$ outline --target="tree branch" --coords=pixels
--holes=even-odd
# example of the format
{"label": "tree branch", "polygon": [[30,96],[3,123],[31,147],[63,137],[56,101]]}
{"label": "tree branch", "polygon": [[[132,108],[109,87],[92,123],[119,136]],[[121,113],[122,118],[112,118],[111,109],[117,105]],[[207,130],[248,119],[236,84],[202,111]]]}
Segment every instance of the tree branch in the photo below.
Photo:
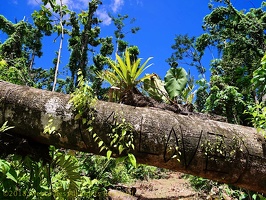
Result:
{"label": "tree branch", "polygon": [[[92,125],[95,133],[108,142],[108,138],[107,133],[111,133],[112,126],[120,120],[124,119],[133,126],[135,150],[130,153],[134,154],[138,162],[195,175],[238,186],[259,192],[266,193],[266,145],[263,137],[257,134],[256,129],[202,118],[201,115],[183,115],[159,109],[146,107],[136,107],[109,102],[98,101],[95,107],[95,119]],[[24,86],[20,86],[5,82],[0,81],[0,96],[1,102],[0,123],[4,123],[7,119],[10,126],[15,126],[12,132],[32,138],[34,141],[45,144],[54,145],[60,147],[99,154],[98,144],[94,140],[91,134],[81,124],[74,120],[74,111],[72,106],[69,102],[70,96],[64,94],[36,89]],[[44,133],[44,129],[47,125],[51,115],[57,132],[52,134]],[[100,154],[105,155],[105,151]]]}

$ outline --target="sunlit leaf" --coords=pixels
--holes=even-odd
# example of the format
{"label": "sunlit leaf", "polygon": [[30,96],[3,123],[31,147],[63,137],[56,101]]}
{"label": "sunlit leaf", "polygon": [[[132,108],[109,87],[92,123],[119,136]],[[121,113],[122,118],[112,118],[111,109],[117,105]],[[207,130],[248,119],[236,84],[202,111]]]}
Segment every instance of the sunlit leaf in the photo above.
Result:
{"label": "sunlit leaf", "polygon": [[136,168],[137,167],[137,163],[136,159],[134,155],[129,153],[128,156],[130,163]]}
{"label": "sunlit leaf", "polygon": [[171,99],[174,99],[176,97],[180,96],[180,95],[182,91],[185,87],[187,83],[188,79],[187,78],[187,72],[182,68],[170,68],[167,72],[165,78],[165,88],[169,95]]}
{"label": "sunlit leaf", "polygon": [[103,145],[103,141],[99,141],[98,146],[99,147],[101,147]]}
{"label": "sunlit leaf", "polygon": [[124,149],[123,145],[119,145],[118,150],[119,150],[119,154],[121,154],[122,153]]}
{"label": "sunlit leaf", "polygon": [[108,150],[106,156],[108,160],[109,160],[112,154],[112,151],[110,150]]}

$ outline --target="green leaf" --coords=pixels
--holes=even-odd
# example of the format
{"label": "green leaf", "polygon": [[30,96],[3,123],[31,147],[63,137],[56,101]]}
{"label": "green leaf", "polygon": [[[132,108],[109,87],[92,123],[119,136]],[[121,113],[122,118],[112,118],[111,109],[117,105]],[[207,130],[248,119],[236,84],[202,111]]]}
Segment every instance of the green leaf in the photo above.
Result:
{"label": "green leaf", "polygon": [[101,152],[105,149],[107,148],[104,146],[102,146],[99,151],[100,152]]}
{"label": "green leaf", "polygon": [[144,63],[143,65],[142,63],[142,65],[137,71],[133,78],[136,80],[140,75],[142,72],[143,74],[143,70],[144,71],[152,65],[151,63],[150,65],[146,66],[147,64],[153,57],[149,57]]}
{"label": "green leaf", "polygon": [[6,121],[0,128],[0,132],[4,132],[10,129],[14,128],[14,126],[10,127],[7,125],[8,121]]}
{"label": "green leaf", "polygon": [[103,145],[103,141],[101,141],[98,143],[98,147],[101,147]]}
{"label": "green leaf", "polygon": [[122,129],[122,134],[121,132],[122,137],[126,135],[127,131],[126,129]]}
{"label": "green leaf", "polygon": [[129,153],[128,156],[130,162],[136,169],[137,165],[136,159],[134,155]]}
{"label": "green leaf", "polygon": [[7,162],[7,161],[0,159],[0,172],[4,174],[8,173],[10,169],[10,163]]}
{"label": "green leaf", "polygon": [[108,160],[110,159],[112,152],[111,150],[108,150],[106,156]]}
{"label": "green leaf", "polygon": [[9,172],[6,174],[6,178],[11,180],[16,183],[18,182],[18,179],[16,171],[15,172],[14,168],[10,168]]}
{"label": "green leaf", "polygon": [[132,74],[133,70],[132,72],[133,68],[131,65],[130,56],[128,49],[126,49],[125,54],[125,58],[126,64],[125,62],[128,71],[130,71],[130,75],[132,75],[131,72]]}
{"label": "green leaf", "polygon": [[87,119],[86,118],[82,118],[82,124],[84,125],[87,121]]}
{"label": "green leaf", "polygon": [[117,65],[112,63],[112,61],[110,61],[111,66],[120,77],[122,79],[126,82],[127,80],[127,68],[125,64],[120,56],[116,55],[116,57],[118,61],[119,64]]}
{"label": "green leaf", "polygon": [[121,154],[122,153],[124,149],[123,145],[119,145],[118,150],[119,150],[119,154]]}
{"label": "green leaf", "polygon": [[166,96],[168,96],[167,91],[165,89],[164,85],[165,85],[164,81],[161,80],[158,76],[159,75],[153,74],[153,76],[148,79],[145,79],[143,83],[144,90],[149,94],[149,96],[158,101],[162,101],[167,102],[167,100]]}
{"label": "green leaf", "polygon": [[[93,130],[93,127],[91,126],[86,129],[90,132]],[[93,135],[93,137],[94,137],[94,136]]]}
{"label": "green leaf", "polygon": [[136,75],[138,68],[140,64],[141,59],[137,59],[133,64],[131,71],[131,76],[134,77]]}
{"label": "green leaf", "polygon": [[127,157],[125,156],[121,157],[119,157],[115,159],[116,163],[123,163]]}
{"label": "green leaf", "polygon": [[62,180],[61,182],[63,190],[67,190],[68,189],[69,181],[66,181]]}
{"label": "green leaf", "polygon": [[182,91],[185,87],[187,83],[188,79],[187,78],[187,73],[184,68],[173,68],[173,67],[168,70],[164,79],[165,79],[165,88],[168,93],[170,98],[173,99],[176,97],[180,96]]}
{"label": "green leaf", "polygon": [[74,119],[77,120],[81,117],[81,114],[77,114]]}

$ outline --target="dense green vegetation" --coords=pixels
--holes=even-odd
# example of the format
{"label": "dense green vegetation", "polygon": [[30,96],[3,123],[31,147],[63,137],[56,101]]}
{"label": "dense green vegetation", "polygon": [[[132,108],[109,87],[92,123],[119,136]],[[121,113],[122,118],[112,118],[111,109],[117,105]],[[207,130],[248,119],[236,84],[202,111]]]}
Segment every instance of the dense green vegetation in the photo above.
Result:
{"label": "dense green vegetation", "polygon": [[[90,98],[100,99],[131,104],[133,100],[124,98],[136,95],[143,97],[150,97],[158,102],[173,105],[182,104],[190,107],[189,111],[208,112],[226,117],[227,122],[257,127],[259,133],[265,135],[265,123],[266,58],[265,54],[266,50],[265,39],[266,20],[265,3],[263,2],[260,8],[252,8],[247,12],[237,10],[229,0],[216,0],[209,3],[210,13],[204,18],[203,29],[204,33],[200,36],[178,35],[174,39],[173,52],[167,60],[170,67],[162,81],[156,74],[143,75],[150,58],[142,64],[139,58],[139,49],[125,41],[124,20],[128,19],[127,15],[110,16],[116,28],[113,36],[100,37],[100,20],[94,15],[102,1],[94,0],[89,2],[87,11],[76,13],[63,4],[56,4],[55,0],[42,0],[43,4],[40,9],[32,14],[33,23],[22,21],[14,24],[0,14],[0,30],[7,34],[8,38],[0,45],[0,79],[17,84],[72,94],[80,96],[90,93]],[[18,155],[5,155],[0,160],[0,181],[1,198],[6,195],[14,199],[18,196],[25,199],[35,199],[40,196],[49,198],[62,199],[70,198],[80,195],[87,199],[103,198],[106,194],[108,188],[115,184],[129,182],[136,178],[142,179],[153,178],[160,174],[160,169],[141,165],[135,168],[132,156],[118,160],[110,159],[110,150],[106,158],[69,150],[56,149],[51,146],[49,150],[51,161],[39,160],[34,160],[30,156],[22,157]],[[53,61],[53,66],[48,70],[34,65],[34,58],[42,56],[42,38],[56,36],[60,41],[60,45]],[[118,146],[119,152],[126,151],[125,146],[133,148],[131,140],[123,141],[115,138],[127,138],[128,128],[126,124],[120,125],[114,131],[112,140],[114,145]],[[63,73],[59,67],[63,41],[68,43],[68,48],[70,55],[67,69],[70,73],[70,77],[58,78]],[[206,70],[202,63],[202,57],[209,53],[209,49],[215,49],[216,56],[210,61],[211,71],[210,81],[205,75]],[[262,195],[231,189],[227,191],[233,197],[240,199],[250,198],[255,199],[263,199]],[[197,81],[177,63],[185,59],[188,65],[195,66],[199,73],[200,77]],[[203,188],[208,191],[217,184],[203,179],[192,177],[192,183],[198,188]],[[87,101],[81,98],[72,101],[77,104],[77,120],[82,117],[80,106],[84,106],[82,100]],[[136,34],[140,27],[132,27],[130,33]],[[9,128],[7,124],[3,124],[0,134],[4,132]],[[103,81],[107,81],[111,87],[102,87]],[[103,147],[100,139],[95,134],[94,139]],[[113,53],[117,54],[115,60],[110,59]]]}

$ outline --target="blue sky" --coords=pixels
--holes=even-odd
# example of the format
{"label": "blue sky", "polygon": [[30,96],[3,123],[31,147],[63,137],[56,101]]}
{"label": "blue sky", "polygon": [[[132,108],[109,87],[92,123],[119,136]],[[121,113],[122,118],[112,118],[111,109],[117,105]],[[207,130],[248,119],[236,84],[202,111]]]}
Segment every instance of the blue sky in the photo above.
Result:
{"label": "blue sky", "polygon": [[[103,0],[103,5],[100,6],[97,14],[103,21],[101,26],[102,36],[108,36],[113,35],[114,28],[107,14],[110,11],[113,15],[120,14],[128,14],[130,18],[137,18],[133,25],[126,26],[125,30],[129,29],[133,26],[138,26],[142,29],[136,34],[128,34],[125,39],[131,44],[139,46],[140,52],[140,56],[144,61],[149,57],[154,57],[150,62],[154,64],[145,72],[150,73],[157,73],[162,79],[170,66],[164,61],[170,57],[173,51],[170,46],[174,44],[175,35],[182,34],[188,34],[191,36],[198,36],[203,33],[202,29],[203,17],[211,12],[208,8],[208,0],[134,0]],[[31,20],[31,13],[35,10],[39,10],[39,4],[41,0],[7,0],[9,1],[0,0],[0,14],[3,15],[12,22],[23,20]],[[41,59],[36,60],[36,67],[40,67],[47,68],[52,66],[52,60],[55,56],[55,51],[58,51],[59,41],[53,44],[54,36],[44,39],[43,49],[44,55]],[[244,9],[248,11],[250,7],[260,7],[262,1],[258,0],[232,0],[233,5],[238,9]],[[70,9],[73,9],[78,12],[87,8],[88,0],[63,0],[64,3],[68,5]],[[69,54],[67,50],[67,39],[64,42],[64,51],[62,57],[61,69],[67,63]],[[210,54],[204,57],[203,64],[209,72],[209,65],[211,58]],[[197,80],[198,74],[195,69],[184,65],[186,71],[190,70]],[[5,35],[0,31],[0,41],[4,41]]]}

